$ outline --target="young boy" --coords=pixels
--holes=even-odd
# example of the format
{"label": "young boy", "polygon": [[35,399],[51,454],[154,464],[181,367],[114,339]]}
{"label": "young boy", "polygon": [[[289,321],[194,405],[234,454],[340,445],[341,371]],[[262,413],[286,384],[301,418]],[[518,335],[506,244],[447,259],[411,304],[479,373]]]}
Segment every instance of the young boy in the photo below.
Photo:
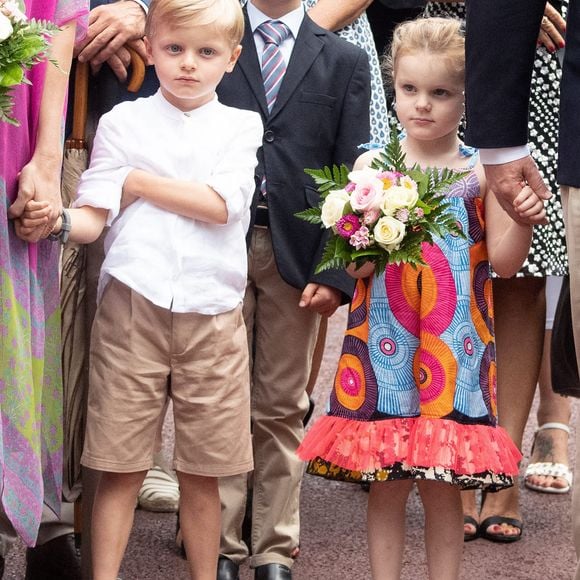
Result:
{"label": "young boy", "polygon": [[[245,240],[254,185],[254,168],[263,130],[259,114],[223,106],[214,93],[224,73],[232,71],[240,53],[244,22],[239,0],[152,0],[146,27],[146,46],[160,82],[160,91],[151,97],[119,105],[100,119],[90,166],[81,179],[76,208],[64,213],[64,228],[58,221],[56,231],[66,236],[67,216],[71,222],[70,237],[82,243],[94,240],[106,224],[111,226],[105,244],[106,255],[99,282],[99,303],[92,334],[89,404],[83,465],[103,472],[95,499],[92,530],[94,580],[116,579],[131,529],[136,496],[144,476],[152,464],[157,428],[167,397],[172,397],[175,422],[175,465],[181,489],[181,526],[192,579],[215,580],[220,534],[220,506],[217,477],[248,473],[253,466],[250,436],[248,350],[241,306],[247,275]],[[22,224],[25,228],[44,211],[33,203]]]}
{"label": "young boy", "polygon": [[250,562],[257,580],[285,580],[291,578],[291,567],[299,547],[299,493],[303,467],[295,452],[304,434],[302,421],[308,408],[307,385],[321,315],[329,317],[340,303],[348,301],[354,285],[343,272],[332,271],[314,275],[326,239],[321,229],[296,218],[293,214],[320,202],[312,180],[303,168],[355,162],[358,145],[369,140],[370,77],[367,56],[363,51],[316,25],[305,12],[300,0],[250,0],[246,7],[246,30],[241,58],[235,70],[217,88],[222,103],[260,112],[266,128],[256,174],[256,188],[252,209],[252,226],[249,236],[249,279],[244,302],[244,313],[252,354],[252,413],[254,464],[252,546],[247,546],[240,536],[246,498],[246,477],[239,476],[220,479],[223,524],[218,580],[237,579],[239,566],[252,551]]}

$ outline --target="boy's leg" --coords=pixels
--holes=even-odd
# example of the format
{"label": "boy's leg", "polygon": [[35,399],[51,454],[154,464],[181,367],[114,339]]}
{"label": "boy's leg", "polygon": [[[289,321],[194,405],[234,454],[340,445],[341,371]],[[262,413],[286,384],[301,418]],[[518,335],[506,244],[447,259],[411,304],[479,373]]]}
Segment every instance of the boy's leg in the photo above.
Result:
{"label": "boy's leg", "polygon": [[217,478],[197,476],[181,472],[177,472],[181,492],[180,513],[180,522],[191,578],[197,580],[215,580],[219,550],[220,536],[220,503]]}
{"label": "boy's leg", "polygon": [[94,501],[92,520],[92,546],[93,580],[116,580],[133,524],[135,504],[138,492],[147,471],[128,473],[102,472]]}

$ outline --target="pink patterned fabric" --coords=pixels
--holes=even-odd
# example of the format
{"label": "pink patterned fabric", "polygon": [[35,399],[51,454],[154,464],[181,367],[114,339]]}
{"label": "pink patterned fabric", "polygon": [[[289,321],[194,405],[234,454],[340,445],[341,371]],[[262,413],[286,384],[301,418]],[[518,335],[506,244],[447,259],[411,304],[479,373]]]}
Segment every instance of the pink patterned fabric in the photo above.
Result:
{"label": "pink patterned fabric", "polygon": [[[7,209],[17,195],[18,186],[17,177],[21,169],[31,158],[34,148],[46,68],[51,63],[36,65],[27,75],[32,84],[17,86],[14,91],[14,115],[20,123],[19,127],[0,123],[0,479],[1,507],[24,542],[30,546],[35,544],[44,503],[58,514],[60,510],[62,471],[62,386],[60,366],[60,330],[58,265],[59,251],[57,244],[47,241],[30,245],[16,237],[13,224],[7,215]],[[74,19],[79,19],[79,33],[84,34],[89,9],[88,0],[26,0],[25,7],[28,18],[51,20],[60,26]]]}

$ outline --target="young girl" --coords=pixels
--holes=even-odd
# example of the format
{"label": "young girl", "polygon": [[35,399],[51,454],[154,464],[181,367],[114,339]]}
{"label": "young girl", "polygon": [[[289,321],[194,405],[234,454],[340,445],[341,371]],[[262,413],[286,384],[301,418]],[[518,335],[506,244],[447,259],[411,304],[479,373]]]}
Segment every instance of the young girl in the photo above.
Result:
{"label": "young girl", "polygon": [[[395,32],[388,68],[394,82],[397,115],[406,133],[402,143],[408,164],[468,170],[468,174],[445,193],[467,238],[449,235],[423,247],[424,266],[390,265],[380,277],[373,276],[373,264],[347,270],[358,280],[329,407],[329,414],[315,423],[297,453],[308,462],[309,473],[351,482],[371,481],[368,511],[368,541],[373,579],[386,580],[400,578],[405,534],[405,507],[412,485],[416,481],[425,511],[425,539],[430,579],[445,580],[458,578],[463,539],[463,519],[459,490],[479,488],[493,491],[512,485],[521,455],[504,430],[497,426],[495,388],[495,356],[489,263],[501,276],[512,277],[527,256],[532,233],[531,226],[517,224],[503,211],[492,193],[486,193],[484,175],[475,151],[462,145],[456,133],[464,108],[464,41],[457,21],[433,18],[404,23]],[[544,206],[529,187],[524,187],[514,206],[521,216],[542,214]],[[370,164],[377,152],[367,152],[356,161],[355,170]]]}

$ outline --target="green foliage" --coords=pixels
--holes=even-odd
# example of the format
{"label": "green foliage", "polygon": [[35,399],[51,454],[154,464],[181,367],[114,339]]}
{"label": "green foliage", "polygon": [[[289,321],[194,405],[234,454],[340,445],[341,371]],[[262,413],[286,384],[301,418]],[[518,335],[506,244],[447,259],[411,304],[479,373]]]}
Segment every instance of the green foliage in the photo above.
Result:
{"label": "green foliage", "polygon": [[11,94],[11,87],[27,82],[24,73],[38,63],[46,59],[50,45],[49,38],[60,29],[49,21],[31,19],[24,22],[12,21],[13,30],[12,34],[0,43],[0,122],[4,122],[17,125],[17,121],[12,116],[13,101]]}
{"label": "green foliage", "polygon": [[405,155],[402,149],[395,126],[391,130],[390,140],[383,151],[381,151],[376,159],[371,163],[371,167],[378,170],[387,171],[396,171],[402,173],[407,173],[407,168],[405,162]]}
{"label": "green foliage", "polygon": [[331,190],[343,189],[347,185],[349,169],[346,165],[342,164],[340,167],[335,164],[332,168],[326,167],[322,169],[304,169],[304,172],[311,176],[318,187],[318,191],[322,195],[327,193]]}
{"label": "green foliage", "polygon": [[322,222],[319,208],[309,208],[303,211],[295,213],[295,216],[306,221],[310,223],[317,224],[321,224]]}

